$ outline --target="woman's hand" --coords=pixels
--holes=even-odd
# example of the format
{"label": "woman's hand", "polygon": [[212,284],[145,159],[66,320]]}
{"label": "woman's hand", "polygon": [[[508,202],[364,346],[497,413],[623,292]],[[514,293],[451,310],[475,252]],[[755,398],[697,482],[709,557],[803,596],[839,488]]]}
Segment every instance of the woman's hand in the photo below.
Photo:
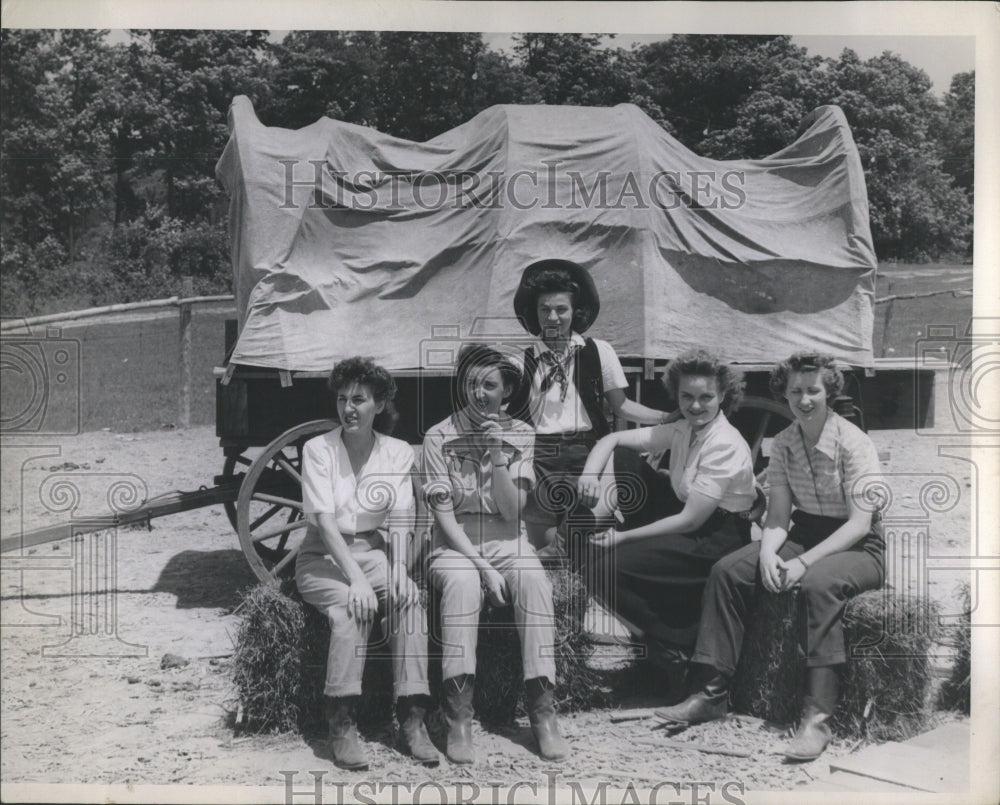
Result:
{"label": "woman's hand", "polygon": [[480,423],[479,428],[485,444],[490,453],[491,458],[496,464],[503,458],[501,450],[503,443],[502,435],[504,431],[500,423],[498,414],[485,414],[482,422]]}
{"label": "woman's hand", "polygon": [[481,578],[486,590],[487,595],[491,603],[495,606],[504,606],[509,603],[507,586],[505,578],[494,568],[490,567],[481,571]]}
{"label": "woman's hand", "polygon": [[404,565],[393,565],[390,574],[390,581],[389,590],[390,600],[396,608],[403,609],[418,604],[420,599],[419,589],[414,581],[410,578]]}
{"label": "woman's hand", "polygon": [[785,576],[786,572],[784,568],[785,564],[779,557],[776,552],[762,549],[759,555],[759,568],[764,588],[773,593],[781,592],[784,588]]}
{"label": "woman's hand", "polygon": [[378,606],[378,599],[373,589],[367,579],[361,578],[351,583],[349,588],[347,606],[349,614],[360,624],[370,623],[377,614]]}
{"label": "woman's hand", "polygon": [[627,531],[620,531],[613,527],[601,532],[597,532],[590,536],[590,544],[607,549],[618,545],[627,540]]}
{"label": "woman's hand", "polygon": [[582,474],[578,480],[578,491],[580,500],[583,505],[592,509],[597,503],[599,499],[601,488],[600,479],[598,475],[590,473]]}
{"label": "woman's hand", "polygon": [[805,573],[807,568],[803,562],[796,557],[788,561],[778,560],[784,571],[782,590],[788,590],[797,585]]}

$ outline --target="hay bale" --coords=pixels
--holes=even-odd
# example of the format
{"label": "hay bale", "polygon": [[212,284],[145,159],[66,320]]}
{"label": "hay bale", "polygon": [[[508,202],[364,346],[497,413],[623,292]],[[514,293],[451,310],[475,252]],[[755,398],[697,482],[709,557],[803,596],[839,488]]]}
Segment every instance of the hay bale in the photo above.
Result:
{"label": "hay bale", "polygon": [[948,676],[944,681],[938,695],[937,706],[941,709],[957,711],[969,715],[971,708],[971,592],[969,584],[965,583],[959,587],[957,596],[963,607],[960,624],[949,628],[943,636],[943,642],[954,651],[954,660]]}
{"label": "hay bale", "polygon": [[[327,618],[301,599],[291,581],[280,586],[275,583],[263,583],[248,591],[239,608],[243,615],[236,642],[232,666],[233,679],[245,729],[255,732],[305,731],[321,725],[324,717],[323,690],[330,633]],[[358,706],[358,719],[361,724],[381,723],[391,717],[391,662],[376,628],[363,679],[363,693]]]}
{"label": "hay bale", "polygon": [[[589,602],[587,590],[579,574],[564,566],[547,569],[553,589],[553,601],[556,618],[556,664],[557,684],[555,694],[561,712],[571,712],[605,706],[610,702],[610,691],[604,686],[601,674],[587,664],[594,651],[593,639],[582,628],[583,617]],[[484,724],[510,724],[519,713],[525,713],[521,648],[513,617],[513,607],[495,608],[486,606],[482,614],[477,653],[477,673],[475,705],[477,715]]]}
{"label": "hay bale", "polygon": [[[321,726],[323,715],[323,689],[330,631],[326,618],[300,598],[291,580],[280,586],[272,582],[250,589],[239,608],[244,615],[237,637],[232,668],[238,703],[244,715],[243,726],[255,732],[305,731]],[[550,571],[557,625],[557,698],[563,712],[606,705],[610,694],[601,684],[600,674],[586,665],[593,652],[593,640],[578,627],[587,603],[587,592],[579,576],[562,567]],[[486,607],[482,612],[477,658],[476,712],[481,721],[488,724],[509,724],[523,707],[523,686],[519,637],[513,622],[513,609]],[[392,720],[392,674],[389,647],[375,628],[364,671],[363,692],[358,707],[358,723],[364,728]],[[429,677],[432,695],[440,691],[440,648],[431,637]]]}
{"label": "hay bale", "polygon": [[[839,735],[883,740],[904,739],[920,731],[927,723],[929,694],[932,678],[929,656],[934,637],[935,609],[933,602],[880,589],[859,595],[848,603],[844,616],[845,639],[849,656],[841,686],[841,696],[832,722]],[[745,638],[743,651],[733,686],[733,702],[735,710],[780,723],[791,723],[799,717],[805,690],[805,666],[798,644],[800,609],[796,591],[776,596],[762,593]]]}
{"label": "hay bale", "polygon": [[748,714],[781,724],[791,723],[799,717],[804,693],[804,669],[798,639],[798,590],[776,596],[761,590],[754,608],[748,619],[742,651],[732,686],[731,701],[736,712]]}

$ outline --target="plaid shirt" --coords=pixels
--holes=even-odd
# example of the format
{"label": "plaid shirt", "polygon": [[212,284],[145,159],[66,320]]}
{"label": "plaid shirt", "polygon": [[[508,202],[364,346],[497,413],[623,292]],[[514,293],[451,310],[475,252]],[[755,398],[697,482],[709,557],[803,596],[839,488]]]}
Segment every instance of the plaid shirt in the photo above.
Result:
{"label": "plaid shirt", "polygon": [[880,477],[880,467],[876,448],[868,436],[857,427],[829,409],[818,443],[811,449],[806,446],[799,424],[795,423],[775,436],[772,445],[767,477],[769,488],[784,486],[790,488],[793,506],[812,514],[845,519],[849,517],[848,499],[852,496],[860,501],[862,488]]}

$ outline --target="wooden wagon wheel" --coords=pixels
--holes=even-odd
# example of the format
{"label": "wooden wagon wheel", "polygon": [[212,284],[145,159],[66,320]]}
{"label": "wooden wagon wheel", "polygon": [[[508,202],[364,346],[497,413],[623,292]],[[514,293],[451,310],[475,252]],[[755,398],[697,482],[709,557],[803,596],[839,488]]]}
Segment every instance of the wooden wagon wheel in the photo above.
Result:
{"label": "wooden wagon wheel", "polygon": [[237,531],[242,549],[255,575],[262,581],[280,576],[287,576],[294,572],[294,562],[304,535],[305,522],[303,518],[301,480],[302,446],[308,439],[332,429],[337,424],[333,419],[309,421],[290,429],[273,441],[253,460],[241,486],[236,505]]}
{"label": "wooden wagon wheel", "polygon": [[751,450],[755,477],[762,483],[765,479],[769,457],[764,450],[765,440],[769,440],[794,421],[794,416],[787,405],[775,400],[757,396],[749,395],[744,397],[738,410],[729,417],[731,422],[745,438]]}
{"label": "wooden wagon wheel", "polygon": [[[245,477],[245,471],[252,463],[252,459],[244,454],[237,455],[227,455],[221,475],[217,482],[225,483]],[[228,519],[234,531],[238,532],[237,511],[237,501],[228,501],[223,504]]]}

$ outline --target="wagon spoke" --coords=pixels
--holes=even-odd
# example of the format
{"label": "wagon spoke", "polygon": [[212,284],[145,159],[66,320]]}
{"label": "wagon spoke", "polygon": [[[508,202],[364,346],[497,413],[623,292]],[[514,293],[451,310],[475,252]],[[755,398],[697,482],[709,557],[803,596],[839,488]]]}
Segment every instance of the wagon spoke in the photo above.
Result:
{"label": "wagon spoke", "polygon": [[273,577],[277,577],[285,567],[289,565],[296,557],[299,551],[300,546],[296,545],[270,570],[270,575]]}
{"label": "wagon spoke", "polygon": [[[252,539],[256,543],[282,535],[286,535],[293,531],[307,526],[307,521],[303,520],[297,520],[297,521],[277,526],[253,535]],[[279,547],[283,547],[282,543]]]}
{"label": "wagon spoke", "polygon": [[255,520],[250,525],[250,531],[252,532],[278,512],[282,510],[283,506],[275,505],[270,508],[270,509]]}
{"label": "wagon spoke", "polygon": [[262,492],[255,492],[252,497],[253,500],[276,504],[282,507],[288,507],[300,510],[302,509],[302,502],[287,498]]}
{"label": "wagon spoke", "polygon": [[287,459],[283,458],[279,454],[274,460],[276,464],[295,480],[297,483],[302,484],[302,479],[300,473],[291,465]]}
{"label": "wagon spoke", "polygon": [[769,411],[764,411],[761,416],[757,429],[750,447],[752,457],[755,463],[760,453],[761,446],[767,432],[767,428],[770,422],[771,414]]}

